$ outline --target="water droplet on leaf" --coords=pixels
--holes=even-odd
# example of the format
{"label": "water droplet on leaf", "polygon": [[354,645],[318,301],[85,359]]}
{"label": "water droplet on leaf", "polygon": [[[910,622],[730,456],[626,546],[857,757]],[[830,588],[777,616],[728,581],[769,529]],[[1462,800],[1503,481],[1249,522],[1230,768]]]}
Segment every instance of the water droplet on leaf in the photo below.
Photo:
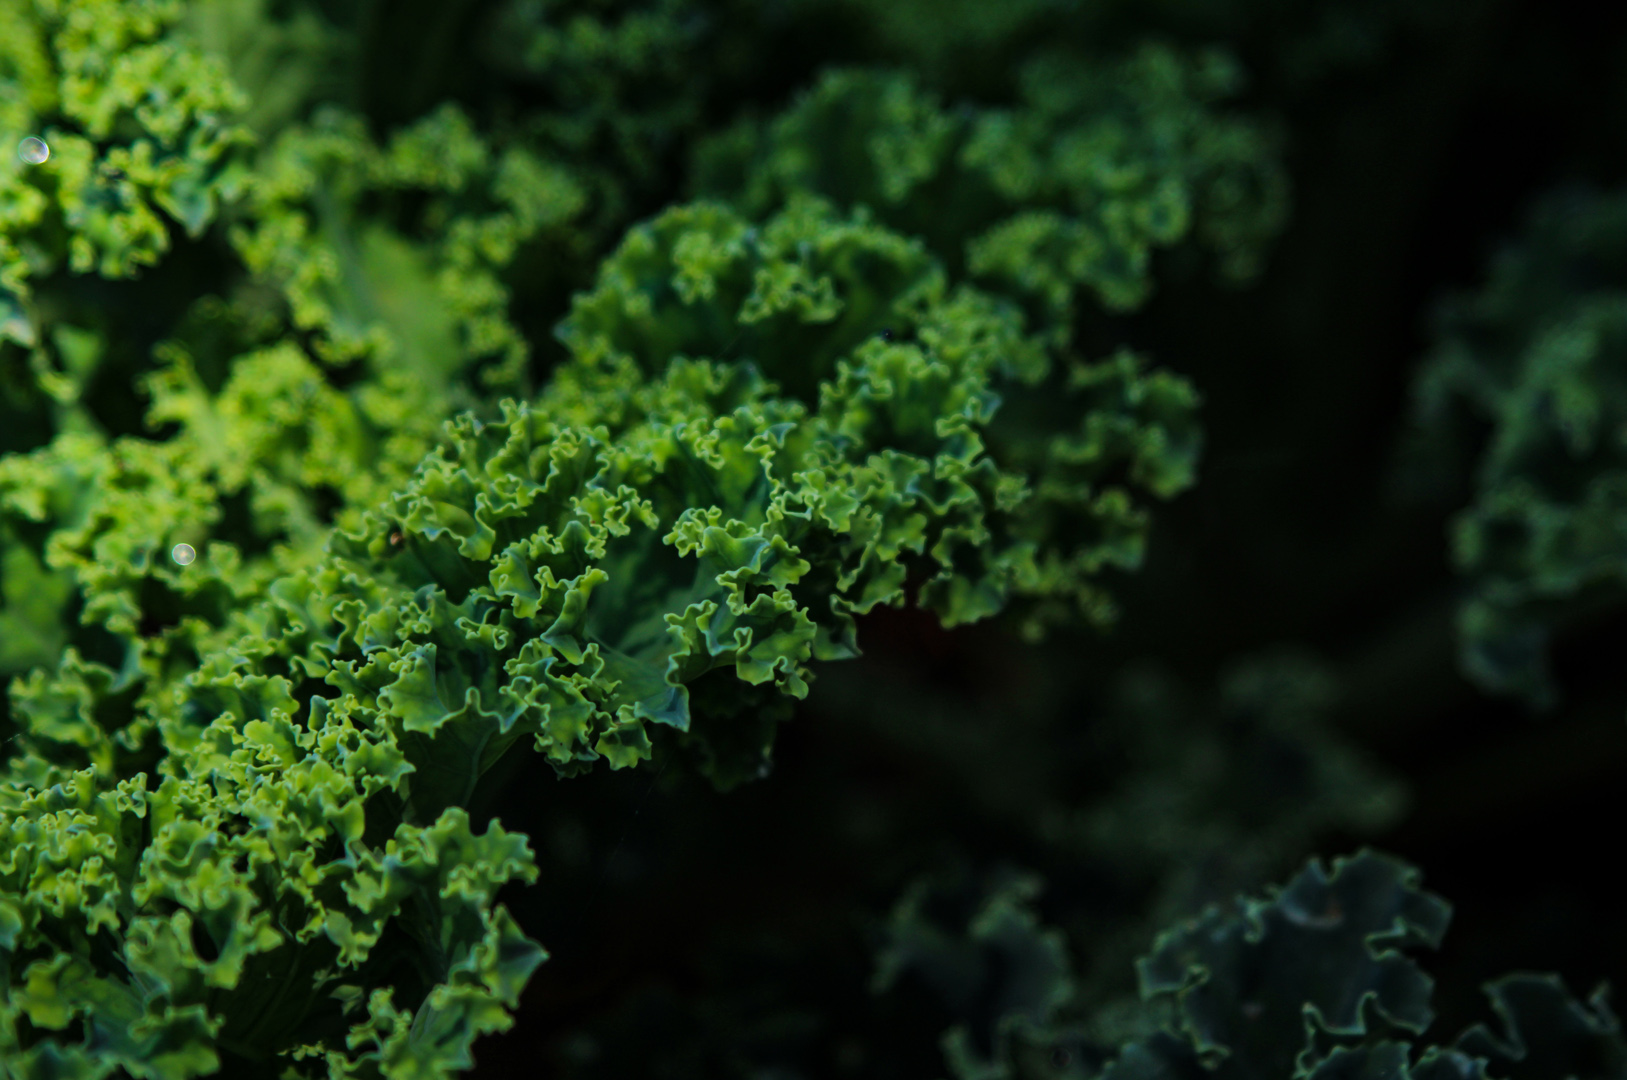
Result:
{"label": "water droplet on leaf", "polygon": [[44,140],[35,136],[28,136],[21,140],[18,147],[18,156],[26,164],[35,165],[44,163],[50,157],[50,149]]}
{"label": "water droplet on leaf", "polygon": [[196,553],[192,546],[181,542],[173,547],[171,555],[175,562],[183,566],[191,564],[196,559]]}

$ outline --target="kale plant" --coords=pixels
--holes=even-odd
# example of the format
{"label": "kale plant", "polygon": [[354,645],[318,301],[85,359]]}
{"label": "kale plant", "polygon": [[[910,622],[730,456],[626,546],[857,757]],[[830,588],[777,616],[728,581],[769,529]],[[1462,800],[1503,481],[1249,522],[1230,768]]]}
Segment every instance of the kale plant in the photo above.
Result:
{"label": "kale plant", "polygon": [[[1330,192],[1382,219],[1384,199],[1328,181],[1316,133],[1398,84],[1397,133],[1448,92],[1398,76],[1492,34],[1495,5],[1281,4],[809,0],[0,0],[0,1077],[435,1080],[457,1076],[1102,1078],[1609,1080],[1627,1071],[1627,1049],[1602,991],[1580,1004],[1558,976],[1515,974],[1488,984],[1497,1024],[1462,1020],[1478,959],[1442,975],[1456,1038],[1432,1031],[1434,982],[1409,949],[1440,946],[1450,911],[1404,862],[1366,847],[1326,868],[1312,853],[1370,841],[1413,855],[1452,830],[1453,790],[1484,790],[1459,714],[1500,708],[1453,681],[1449,634],[1420,639],[1396,585],[1437,555],[1449,514],[1458,582],[1430,580],[1430,611],[1459,606],[1465,668],[1478,683],[1549,705],[1561,752],[1528,733],[1522,808],[1555,813],[1554,785],[1602,783],[1621,765],[1621,681],[1578,679],[1566,642],[1608,650],[1622,603],[1621,208],[1611,195],[1550,195],[1478,299],[1452,301],[1389,389],[1415,383],[1409,438],[1367,440],[1372,476],[1315,457],[1360,408],[1274,369],[1273,348],[1343,348],[1340,321],[1294,290],[1326,273]],[[1341,500],[1427,538],[1305,556],[1296,546]],[[1468,771],[1441,777],[1392,735],[1419,708],[1446,734],[1416,744]],[[1368,497],[1400,444],[1426,510]],[[1627,957],[1597,920],[1580,924],[1605,944],[1594,967],[1555,957],[1574,981]]]}

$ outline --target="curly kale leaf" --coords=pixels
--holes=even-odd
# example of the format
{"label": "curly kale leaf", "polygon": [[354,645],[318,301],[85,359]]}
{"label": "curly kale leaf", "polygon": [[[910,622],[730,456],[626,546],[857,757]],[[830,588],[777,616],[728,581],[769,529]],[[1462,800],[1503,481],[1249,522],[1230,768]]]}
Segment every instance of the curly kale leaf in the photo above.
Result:
{"label": "curly kale leaf", "polygon": [[722,5],[684,0],[656,0],[608,5],[590,0],[511,0],[496,6],[481,35],[481,56],[487,65],[532,99],[546,101],[546,107],[527,109],[518,123],[528,143],[578,165],[591,202],[588,231],[612,240],[656,193],[667,194],[673,165],[686,140],[703,133],[707,100],[727,76],[733,59],[753,49],[749,36],[761,14],[749,3],[727,12]]}
{"label": "curly kale leaf", "polygon": [[[251,271],[277,284],[287,298],[294,328],[315,334],[314,349],[324,362],[343,366],[365,356],[433,385],[444,385],[463,367],[481,358],[499,358],[498,365],[480,374],[486,388],[513,387],[522,375],[529,348],[507,318],[508,294],[498,275],[522,245],[547,228],[567,222],[583,208],[583,195],[569,175],[515,146],[499,152],[478,136],[461,110],[448,105],[395,134],[386,148],[373,145],[360,118],[329,108],[320,109],[309,125],[283,130],[258,168],[243,214],[232,233],[235,248]],[[429,197],[418,217],[428,235],[400,235],[387,215],[359,216],[359,204],[411,195]]]}
{"label": "curly kale leaf", "polygon": [[1143,998],[1172,1002],[1177,1033],[1207,1067],[1240,1077],[1287,1075],[1315,1058],[1317,1036],[1362,1037],[1376,1018],[1394,1027],[1420,1034],[1430,1024],[1432,982],[1401,949],[1423,945],[1438,947],[1451,911],[1441,899],[1417,889],[1417,873],[1393,860],[1366,852],[1336,863],[1331,875],[1314,861],[1285,888],[1263,900],[1240,900],[1231,913],[1213,907],[1197,919],[1159,937],[1150,955],[1138,962]]}
{"label": "curly kale leaf", "polygon": [[1023,67],[1018,108],[949,108],[905,73],[860,69],[832,71],[783,115],[765,127],[748,122],[704,145],[697,155],[697,190],[735,200],[754,214],[798,192],[814,192],[845,206],[866,206],[882,224],[919,237],[953,269],[1030,301],[1053,341],[1068,340],[1075,292],[1087,287],[1110,312],[1138,308],[1151,293],[1151,253],[1193,237],[1216,252],[1227,275],[1245,279],[1258,268],[1264,244],[1282,227],[1287,183],[1263,129],[1213,107],[1237,84],[1236,67],[1219,54],[1188,57],[1168,48],[1149,46],[1121,61],[1091,64],[1062,54],[1037,56]]}
{"label": "curly kale leaf", "polygon": [[941,1048],[956,1080],[999,1080],[1010,1075],[1014,1057],[1031,1055],[1034,1047],[1065,1044],[1073,1030],[1058,1023],[1058,1014],[1072,998],[1071,960],[1063,933],[1043,926],[1031,905],[1042,889],[1038,878],[1004,870],[982,883],[963,877],[916,881],[893,908],[884,932],[871,985],[872,993],[888,993],[906,976],[922,983],[959,1019],[944,1034]]}
{"label": "curly kale leaf", "polygon": [[1453,521],[1452,559],[1470,587],[1459,617],[1462,665],[1471,678],[1490,690],[1517,693],[1538,706],[1552,704],[1555,695],[1547,665],[1547,643],[1555,632],[1592,607],[1619,604],[1627,589],[1627,331],[1627,197],[1573,192],[1554,195],[1539,206],[1520,242],[1501,256],[1483,290],[1443,308],[1437,345],[1415,386],[1416,414],[1425,441],[1441,459],[1449,459],[1459,442],[1475,446],[1464,420],[1488,429],[1473,467],[1471,504]]}
{"label": "curly kale leaf", "polygon": [[[172,32],[184,6],[171,0],[33,0],[0,8],[0,58],[0,141],[7,148],[0,161],[0,333],[24,346],[34,345],[32,322],[24,314],[30,282],[65,266],[75,272],[125,278],[156,262],[171,245],[162,213],[196,237],[239,189],[246,174],[240,151],[252,138],[230,119],[247,104],[220,64]],[[45,140],[47,159],[33,164],[11,151],[29,134]]]}
{"label": "curly kale leaf", "polygon": [[1447,1046],[1429,1046],[1418,1053],[1402,1037],[1421,1035],[1431,1022],[1431,979],[1401,950],[1422,945],[1438,947],[1450,915],[1449,904],[1417,887],[1417,872],[1388,857],[1364,852],[1336,862],[1330,874],[1314,861],[1296,879],[1263,900],[1240,898],[1233,913],[1215,909],[1159,938],[1151,955],[1139,962],[1143,997],[1172,1006],[1174,1022],[1152,1039],[1129,1045],[1105,1074],[1126,1077],[1161,1075],[1268,1077],[1292,1075],[1321,1080],[1348,1077],[1411,1076],[1421,1080],[1483,1080],[1488,1077],[1600,1080],[1627,1075],[1627,1042],[1599,993],[1588,1006],[1575,1001],[1557,977],[1515,973],[1485,987],[1504,1030],[1499,1036],[1477,1023]]}
{"label": "curly kale leaf", "polygon": [[[1386,857],[1365,853],[1336,863],[1331,875],[1314,861],[1287,886],[1261,899],[1240,898],[1229,910],[1216,907],[1158,937],[1150,954],[1137,962],[1143,1004],[1138,1015],[1087,1017],[1072,999],[1068,952],[1057,931],[1043,927],[1026,905],[1036,888],[1012,897],[990,894],[982,923],[1015,902],[1018,910],[1004,918],[1031,954],[1042,941],[1053,960],[1043,969],[1010,961],[995,969],[953,962],[980,939],[978,933],[944,935],[945,906],[934,912],[909,899],[897,909],[879,971],[889,973],[908,955],[956,1015],[970,1017],[968,991],[983,987],[976,1001],[988,1013],[991,971],[1010,981],[1031,968],[1026,999],[1003,1004],[974,1027],[987,1033],[981,1054],[967,1054],[969,1027],[952,1028],[945,1040],[946,1056],[959,1080],[1024,1076],[1096,1076],[1109,1080],[1212,1076],[1256,1080],[1304,1075],[1325,1064],[1330,1050],[1398,1029],[1419,1033],[1429,1024],[1431,981],[1401,949],[1438,944],[1451,910],[1443,901],[1416,888],[1416,873]],[[1035,1012],[1033,993],[1042,986],[1045,1007]],[[913,953],[899,951],[908,942],[917,942]]]}
{"label": "curly kale leaf", "polygon": [[[285,128],[228,211],[250,280],[196,300],[154,353],[159,365],[135,380],[150,402],[143,419],[160,438],[107,437],[80,413],[48,444],[0,462],[0,515],[8,545],[0,571],[0,624],[16,630],[0,657],[0,674],[34,672],[10,699],[27,732],[15,743],[68,768],[109,768],[121,754],[143,767],[157,751],[146,743],[178,680],[237,633],[225,625],[276,580],[315,560],[333,524],[347,524],[406,482],[455,408],[478,400],[460,380],[471,363],[494,360],[478,374],[487,385],[516,375],[527,349],[506,315],[508,294],[496,275],[527,239],[577,213],[581,196],[565,174],[517,150],[497,152],[454,110],[442,110],[377,147],[357,125],[329,112],[311,126]],[[116,325],[97,333],[60,322],[49,336],[82,380],[63,384],[63,402],[74,401]],[[430,193],[409,240],[390,213],[367,200],[406,193]],[[372,370],[339,389],[323,366],[366,355]],[[180,542],[204,555],[183,573],[167,555]],[[119,731],[117,748],[94,733],[98,725]],[[63,736],[41,744],[47,726]]]}
{"label": "curly kale leaf", "polygon": [[[1186,382],[1127,353],[1093,365],[1074,360],[1058,373],[1046,344],[1028,333],[1015,306],[970,287],[950,288],[946,274],[923,246],[873,224],[862,210],[845,220],[819,199],[799,197],[760,227],[713,203],[676,209],[635,230],[604,266],[597,289],[579,298],[559,333],[577,360],[559,373],[549,394],[566,394],[580,423],[623,423],[622,387],[678,356],[748,363],[809,409],[838,452],[852,448],[857,466],[886,469],[904,496],[893,528],[909,530],[917,491],[927,500],[918,541],[899,532],[888,548],[929,555],[918,600],[952,625],[984,617],[1023,597],[1028,632],[1079,610],[1101,622],[1112,618],[1112,603],[1096,581],[1104,568],[1133,569],[1142,557],[1148,522],[1138,492],[1169,498],[1191,484],[1199,444],[1195,393]],[[897,562],[882,566],[873,601],[897,598],[908,568]],[[887,447],[885,462],[865,456]]]}
{"label": "curly kale leaf", "polygon": [[[323,1058],[323,1075],[438,1076],[470,1065],[469,1047],[480,1033],[506,1029],[520,988],[544,955],[491,900],[503,882],[536,876],[525,841],[494,826],[477,836],[462,809],[451,809],[426,826],[402,824],[375,837],[363,801],[399,782],[408,767],[388,731],[355,724],[340,705],[330,712],[317,703],[307,726],[295,726],[285,681],[237,676],[235,706],[206,728],[174,775],[153,786],[139,778],[108,786],[87,769],[40,789],[11,778],[0,789],[0,987],[0,1055],[10,1075],[29,1076],[57,1067],[66,1075],[105,1076],[118,1067],[135,1076],[180,1080],[217,1071],[223,1049],[240,1061],[268,1062],[280,1055]],[[281,1075],[315,1075],[300,1067]]]}

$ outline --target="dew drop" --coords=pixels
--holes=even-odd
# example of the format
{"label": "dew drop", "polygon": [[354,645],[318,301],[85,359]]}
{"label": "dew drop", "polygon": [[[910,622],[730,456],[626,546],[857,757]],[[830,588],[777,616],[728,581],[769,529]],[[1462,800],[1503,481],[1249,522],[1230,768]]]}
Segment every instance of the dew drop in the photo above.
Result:
{"label": "dew drop", "polygon": [[41,164],[48,160],[50,153],[49,147],[43,139],[35,136],[28,136],[21,140],[18,147],[18,156],[25,164],[36,165]]}
{"label": "dew drop", "polygon": [[196,559],[196,553],[192,546],[181,542],[173,547],[171,555],[175,562],[183,566],[191,564]]}

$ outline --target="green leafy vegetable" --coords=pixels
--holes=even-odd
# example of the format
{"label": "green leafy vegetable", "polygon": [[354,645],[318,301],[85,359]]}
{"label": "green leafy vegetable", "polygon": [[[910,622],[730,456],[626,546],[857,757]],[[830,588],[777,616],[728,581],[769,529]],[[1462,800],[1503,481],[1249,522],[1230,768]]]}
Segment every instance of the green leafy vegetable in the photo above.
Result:
{"label": "green leafy vegetable", "polygon": [[1553,633],[1585,612],[1618,603],[1627,584],[1627,376],[1627,201],[1618,195],[1571,192],[1553,195],[1538,208],[1520,243],[1499,258],[1484,289],[1443,309],[1439,345],[1428,361],[1415,390],[1418,420],[1438,459],[1451,462],[1455,443],[1473,443],[1466,421],[1482,425],[1487,433],[1473,466],[1473,501],[1453,523],[1453,559],[1471,587],[1459,615],[1464,670],[1481,685],[1551,706],[1554,700],[1546,646]]}

